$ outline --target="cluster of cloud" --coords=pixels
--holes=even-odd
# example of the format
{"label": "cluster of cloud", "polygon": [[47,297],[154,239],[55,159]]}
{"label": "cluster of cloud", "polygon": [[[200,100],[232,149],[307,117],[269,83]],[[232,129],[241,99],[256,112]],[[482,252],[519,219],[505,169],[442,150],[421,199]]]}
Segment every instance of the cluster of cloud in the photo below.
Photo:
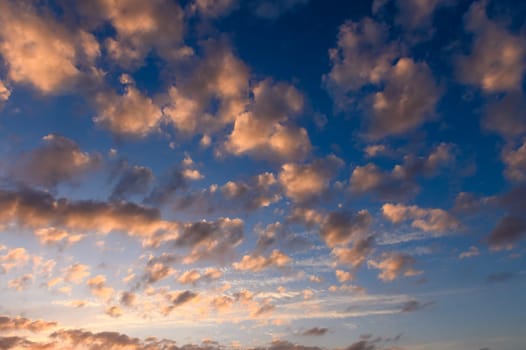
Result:
{"label": "cluster of cloud", "polygon": [[390,172],[383,170],[373,163],[355,167],[350,178],[350,189],[352,193],[360,194],[371,193],[376,198],[383,200],[399,200],[411,197],[420,191],[416,180],[421,176],[430,177],[436,175],[441,169],[451,165],[454,160],[453,145],[444,143],[441,143],[425,157],[416,157],[412,155],[405,155],[403,164],[396,164]]}
{"label": "cluster of cloud", "polygon": [[368,136],[375,139],[391,135],[400,135],[412,130],[424,123],[435,118],[435,108],[441,93],[441,89],[437,84],[426,62],[416,62],[412,58],[401,55],[400,47],[394,42],[390,42],[388,38],[388,27],[368,17],[358,22],[348,21],[340,27],[336,48],[331,49],[329,53],[333,69],[324,78],[325,84],[340,107],[345,109],[348,105],[364,94],[364,88],[374,86],[377,91],[365,95],[361,107],[365,115],[365,121]]}

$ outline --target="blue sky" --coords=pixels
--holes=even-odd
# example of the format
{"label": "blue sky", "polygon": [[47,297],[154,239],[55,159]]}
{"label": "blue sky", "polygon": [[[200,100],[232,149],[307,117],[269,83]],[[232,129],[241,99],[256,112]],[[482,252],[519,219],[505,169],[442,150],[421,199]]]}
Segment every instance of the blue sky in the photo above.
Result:
{"label": "blue sky", "polygon": [[526,199],[526,6],[517,1],[419,0],[331,1],[311,0],[170,0],[18,1],[0,0],[0,275],[0,347],[4,349],[171,349],[364,350],[471,349],[512,350],[524,347]]}

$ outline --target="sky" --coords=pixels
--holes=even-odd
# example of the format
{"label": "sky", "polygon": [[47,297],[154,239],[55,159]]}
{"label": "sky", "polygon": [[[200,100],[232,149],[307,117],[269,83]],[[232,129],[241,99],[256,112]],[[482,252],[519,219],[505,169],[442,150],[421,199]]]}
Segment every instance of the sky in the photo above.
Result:
{"label": "sky", "polygon": [[0,0],[0,349],[95,350],[515,350],[526,348],[526,181],[526,2],[510,0],[77,0]]}

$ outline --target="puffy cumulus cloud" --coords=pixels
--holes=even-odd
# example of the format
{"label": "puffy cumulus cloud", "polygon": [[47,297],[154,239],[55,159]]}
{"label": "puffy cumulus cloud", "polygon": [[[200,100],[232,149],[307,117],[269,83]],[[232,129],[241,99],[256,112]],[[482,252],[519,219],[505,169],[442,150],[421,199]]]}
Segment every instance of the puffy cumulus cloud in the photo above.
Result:
{"label": "puffy cumulus cloud", "polygon": [[410,220],[412,227],[428,232],[445,232],[458,230],[461,226],[459,221],[445,210],[432,208],[421,208],[415,205],[409,206],[398,204],[387,203],[382,206],[383,215],[390,221],[395,224]]}
{"label": "puffy cumulus cloud", "polygon": [[15,248],[7,251],[4,255],[0,256],[0,267],[2,268],[2,272],[9,272],[11,269],[25,266],[29,261],[31,257],[28,253],[25,248]]}
{"label": "puffy cumulus cloud", "polygon": [[344,163],[341,159],[333,155],[330,155],[325,158],[316,160],[308,164],[287,163],[283,165],[279,174],[278,178],[286,196],[290,198],[295,202],[306,202],[317,198],[326,193],[329,188],[331,179],[337,174],[338,169],[342,167]]}
{"label": "puffy cumulus cloud", "polygon": [[496,200],[497,207],[498,207],[504,210],[504,214],[499,220],[489,235],[485,240],[489,245],[492,250],[511,249],[524,237],[526,236],[526,220],[524,216],[524,209],[526,206],[526,187],[522,185],[514,187],[510,191],[499,196]]}
{"label": "puffy cumulus cloud", "polygon": [[457,61],[458,76],[462,82],[478,86],[486,93],[520,90],[526,66],[526,42],[523,36],[515,35],[506,29],[504,25],[488,18],[486,9],[488,1],[482,0],[473,3],[465,17],[465,29],[474,34],[474,40],[471,55],[459,57]]}
{"label": "puffy cumulus cloud", "polygon": [[120,297],[120,302],[123,306],[130,307],[134,305],[137,299],[137,297],[135,293],[131,292],[123,292]]}
{"label": "puffy cumulus cloud", "polygon": [[80,284],[84,279],[90,275],[90,269],[88,265],[85,265],[77,263],[68,267],[63,270],[64,278],[65,281],[77,284]]}
{"label": "puffy cumulus cloud", "polygon": [[377,269],[381,271],[377,278],[385,282],[393,281],[400,276],[414,276],[423,273],[414,269],[414,266],[416,262],[414,258],[408,254],[395,252],[387,252],[382,254],[378,260],[367,260],[368,267]]}
{"label": "puffy cumulus cloud", "polygon": [[4,0],[0,4],[0,20],[2,24],[0,31],[0,52],[7,66],[8,79],[16,83],[29,84],[39,91],[45,94],[66,92],[75,87],[84,80],[89,79],[95,80],[99,74],[94,67],[94,62],[100,54],[99,44],[93,35],[79,28],[69,28],[62,24],[47,11],[39,8],[32,2],[23,2]]}
{"label": "puffy cumulus cloud", "polygon": [[0,109],[3,108],[4,104],[9,98],[11,94],[11,92],[2,80],[0,80]]}
{"label": "puffy cumulus cloud", "polygon": [[251,178],[248,182],[240,181],[229,181],[220,188],[222,193],[226,198],[234,200],[241,205],[241,206],[250,210],[266,207],[280,200],[281,196],[279,192],[278,182],[273,173],[265,172]]}
{"label": "puffy cumulus cloud", "polygon": [[109,233],[113,231],[123,232],[131,236],[136,236],[144,238],[160,240],[164,234],[177,232],[180,223],[161,220],[159,210],[141,206],[127,202],[119,202],[111,203],[96,201],[70,201],[63,198],[57,199],[48,193],[26,189],[19,191],[0,190],[0,224],[12,223],[24,227],[34,229],[53,227],[68,229],[77,232],[94,231],[100,233]]}
{"label": "puffy cumulus cloud", "polygon": [[377,91],[365,98],[364,110],[366,114],[366,124],[368,128],[368,137],[379,138],[391,135],[399,135],[414,129],[425,122],[434,118],[436,104],[441,94],[441,90],[437,85],[427,64],[423,62],[416,62],[407,57],[400,57],[400,51],[396,44],[387,41],[387,28],[369,18],[365,18],[359,22],[350,21],[341,26],[338,38],[337,48],[329,50],[332,67],[330,73],[324,76],[325,84],[341,108],[345,108],[353,99],[348,96],[361,92],[364,87],[374,86]]}
{"label": "puffy cumulus cloud", "polygon": [[235,117],[234,127],[225,144],[225,150],[235,155],[250,154],[264,158],[288,160],[296,160],[305,157],[312,147],[306,129],[295,126],[290,120],[303,111],[304,97],[294,86],[281,82],[275,83],[269,78],[256,84],[252,89],[253,98],[246,111]]}
{"label": "puffy cumulus cloud", "polygon": [[316,209],[307,208],[299,207],[295,207],[292,211],[288,218],[292,222],[300,222],[304,224],[309,227],[320,225],[323,221],[325,217],[325,214]]}
{"label": "puffy cumulus cloud", "polygon": [[353,193],[372,193],[378,195],[379,199],[388,198],[400,198],[406,196],[410,196],[418,191],[417,185],[409,178],[408,178],[402,166],[395,166],[391,172],[384,171],[371,162],[363,166],[359,166],[355,167],[351,175],[350,182],[350,188]]}
{"label": "puffy cumulus cloud", "polygon": [[212,261],[224,263],[232,259],[234,255],[234,248],[242,242],[243,238],[243,228],[244,224],[241,219],[220,218],[215,221],[203,221],[192,223],[184,224],[180,236],[176,239],[175,243],[177,247],[186,248],[190,248],[189,253],[183,258],[183,263],[190,264],[199,261]]}
{"label": "puffy cumulus cloud", "polygon": [[101,162],[101,156],[97,153],[90,153],[82,151],[77,143],[70,139],[56,134],[50,134],[43,137],[43,144],[31,151],[21,154],[15,162],[12,171],[14,176],[21,181],[34,185],[49,187],[55,186],[62,182],[68,181],[73,182],[78,181],[81,176],[98,168]]}
{"label": "puffy cumulus cloud", "polygon": [[252,4],[254,12],[257,16],[264,18],[270,19],[274,19],[278,17],[287,12],[292,10],[298,6],[306,3],[310,0],[256,0]]}
{"label": "puffy cumulus cloud", "polygon": [[342,270],[336,270],[335,273],[336,277],[340,283],[351,281],[354,277],[350,272]]}
{"label": "puffy cumulus cloud", "polygon": [[214,41],[210,40],[203,44],[204,57],[193,60],[187,69],[179,74],[177,85],[171,87],[169,91],[168,103],[164,106],[163,110],[166,120],[174,126],[176,130],[185,135],[193,135],[197,133],[208,135],[217,131],[234,121],[236,117],[245,111],[248,102],[249,86],[249,70],[243,61],[236,57],[228,43],[221,41]]}
{"label": "puffy cumulus cloud", "polygon": [[433,14],[438,7],[450,4],[454,1],[450,0],[429,0],[425,1],[415,0],[397,0],[397,5],[399,9],[398,22],[407,28],[414,29],[430,27],[432,24],[432,18]]}
{"label": "puffy cumulus cloud", "polygon": [[267,257],[260,255],[244,255],[241,260],[242,261],[237,262],[232,265],[236,270],[257,272],[269,267],[282,267],[287,265],[291,262],[291,258],[289,256],[278,250],[273,250],[271,254]]}
{"label": "puffy cumulus cloud", "polygon": [[329,213],[322,224],[320,230],[321,236],[329,247],[346,244],[352,241],[356,241],[365,236],[372,221],[372,217],[367,210],[361,210],[360,212],[354,213],[347,211],[338,211]]}
{"label": "puffy cumulus cloud", "polygon": [[385,77],[383,90],[375,93],[371,98],[369,128],[369,135],[374,138],[379,138],[390,135],[399,135],[416,128],[425,122],[435,117],[435,106],[442,92],[436,83],[427,64],[420,62],[415,62],[409,58],[401,58],[389,71]]}
{"label": "puffy cumulus cloud", "polygon": [[103,301],[107,301],[112,297],[114,293],[114,289],[108,286],[106,282],[106,277],[102,275],[96,275],[88,280],[86,283],[92,294],[93,295],[103,300]]}
{"label": "puffy cumulus cloud", "polygon": [[182,170],[178,168],[174,168],[161,178],[156,185],[152,190],[144,201],[149,204],[157,205],[161,205],[166,204],[169,200],[173,198],[174,194],[179,191],[186,189],[188,186],[188,182]]}
{"label": "puffy cumulus cloud", "polygon": [[8,280],[7,287],[13,289],[17,291],[21,291],[25,289],[30,285],[34,278],[35,277],[31,274],[25,274],[20,277],[9,281]]}
{"label": "puffy cumulus cloud", "polygon": [[155,178],[151,168],[135,165],[133,167],[125,166],[114,187],[110,196],[110,200],[121,200],[131,195],[138,194],[143,194],[147,192]]}
{"label": "puffy cumulus cloud", "polygon": [[105,314],[106,314],[111,317],[116,318],[122,316],[122,309],[118,306],[114,306],[116,305],[108,307],[105,310]]}
{"label": "puffy cumulus cloud", "polygon": [[526,99],[523,93],[519,92],[510,92],[503,97],[493,101],[488,104],[482,124],[487,129],[494,131],[507,138],[512,138],[526,133],[526,120],[523,113],[526,108]]}
{"label": "puffy cumulus cloud", "polygon": [[493,250],[508,249],[513,248],[514,244],[526,235],[526,221],[523,217],[512,215],[506,215],[500,219],[488,237],[487,240]]}
{"label": "puffy cumulus cloud", "polygon": [[58,322],[50,322],[42,320],[33,320],[23,317],[17,316],[19,317],[0,316],[0,332],[10,332],[14,331],[27,330],[35,333],[40,332],[47,331],[56,327]]}
{"label": "puffy cumulus cloud", "polygon": [[170,266],[166,264],[162,261],[164,259],[159,259],[151,258],[148,262],[146,267],[144,276],[144,280],[146,284],[150,284],[155,283],[175,274],[176,271]]}
{"label": "puffy cumulus cloud", "polygon": [[224,16],[228,14],[239,6],[239,0],[194,0],[191,9],[198,12],[201,16],[208,18],[216,18]]}
{"label": "puffy cumulus cloud", "polygon": [[526,139],[524,139],[521,145],[517,148],[508,147],[503,150],[502,154],[502,158],[504,163],[506,167],[504,173],[506,177],[510,180],[517,182],[521,182],[526,181]]}
{"label": "puffy cumulus cloud", "polygon": [[312,243],[304,237],[299,234],[294,233],[288,226],[278,221],[264,227],[258,226],[255,229],[258,235],[254,252],[258,253],[262,253],[269,250],[272,246],[279,246],[287,249],[290,251],[301,251],[312,248]]}
{"label": "puffy cumulus cloud", "polygon": [[155,104],[150,97],[146,96],[142,93],[133,85],[126,85],[124,93],[120,94],[110,91],[101,92],[96,94],[94,98],[97,114],[93,119],[95,123],[105,128],[118,135],[138,138],[146,136],[151,133],[159,130],[159,126],[162,118],[162,113],[160,107]]}
{"label": "puffy cumulus cloud", "polygon": [[189,54],[188,49],[183,48],[181,44],[184,33],[184,12],[176,2],[168,0],[157,0],[144,2],[139,0],[97,0],[88,2],[82,2],[78,4],[78,11],[95,26],[100,26],[107,22],[111,24],[115,30],[117,36],[106,39],[105,45],[110,57],[123,67],[137,66],[141,64],[152,48],[163,58],[170,61],[178,58],[182,55]]}
{"label": "puffy cumulus cloud", "polygon": [[338,102],[343,102],[338,100],[350,92],[356,91],[367,85],[380,83],[391,68],[391,62],[397,57],[398,51],[396,45],[387,43],[387,28],[369,18],[365,18],[359,22],[348,21],[340,27],[338,36],[337,47],[330,50],[329,53],[332,65],[332,70],[323,78],[330,91],[336,96]]}
{"label": "puffy cumulus cloud", "polygon": [[52,227],[47,227],[45,228],[40,228],[35,230],[34,233],[40,242],[45,245],[59,244],[63,244],[70,245],[76,243],[86,237],[82,234],[72,234],[67,231],[58,228]]}
{"label": "puffy cumulus cloud", "polygon": [[355,269],[362,265],[369,255],[373,252],[374,238],[373,236],[369,236],[369,237],[357,239],[350,248],[348,247],[337,247],[333,249],[331,253],[336,257],[339,264],[343,264],[348,265]]}
{"label": "puffy cumulus cloud", "polygon": [[358,166],[353,170],[350,180],[350,190],[355,193],[372,193],[377,195],[381,199],[398,199],[412,196],[418,192],[419,188],[415,180],[420,176],[424,176],[431,177],[438,173],[439,170],[453,163],[454,160],[453,145],[442,143],[437,146],[426,156],[422,156],[406,155],[402,164],[396,164],[390,172],[381,169],[373,163],[369,163],[363,166]]}
{"label": "puffy cumulus cloud", "polygon": [[180,292],[171,292],[166,295],[167,300],[169,301],[169,305],[165,306],[162,311],[163,315],[167,316],[171,312],[176,308],[180,306],[189,302],[198,297],[198,294],[188,290]]}
{"label": "puffy cumulus cloud", "polygon": [[179,283],[184,284],[195,284],[201,281],[209,282],[216,279],[220,278],[223,274],[220,270],[213,268],[209,268],[202,272],[194,269],[185,272],[177,279]]}

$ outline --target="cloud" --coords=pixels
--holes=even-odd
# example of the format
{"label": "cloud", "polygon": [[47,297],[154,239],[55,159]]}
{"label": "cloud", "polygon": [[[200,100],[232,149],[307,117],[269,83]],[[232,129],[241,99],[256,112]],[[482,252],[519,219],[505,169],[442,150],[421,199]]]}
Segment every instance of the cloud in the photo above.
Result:
{"label": "cloud", "polygon": [[17,291],[21,291],[25,289],[30,285],[34,278],[35,277],[31,274],[24,274],[24,275],[18,278],[8,281],[7,287],[10,288],[14,289]]}
{"label": "cloud", "polygon": [[87,285],[93,295],[107,302],[112,297],[114,293],[114,289],[112,287],[108,287],[106,283],[106,278],[102,275],[97,275],[87,280]]}
{"label": "cloud", "polygon": [[362,265],[368,256],[368,255],[372,253],[374,241],[375,241],[374,236],[368,236],[370,237],[356,239],[351,248],[343,247],[338,247],[334,248],[331,252],[336,257],[339,264],[349,265],[354,269]]}
{"label": "cloud", "polygon": [[126,166],[114,187],[110,196],[110,200],[114,201],[123,199],[131,195],[138,194],[143,194],[147,192],[151,184],[154,180],[154,176],[151,168],[135,165],[131,167]]}
{"label": "cloud", "polygon": [[415,205],[409,206],[401,204],[395,204],[387,203],[382,206],[383,215],[390,221],[396,224],[410,220],[411,222],[411,226],[426,232],[446,232],[458,230],[461,226],[458,220],[446,211],[441,209],[427,208],[421,208]]}
{"label": "cloud", "polygon": [[398,0],[397,5],[399,9],[399,14],[397,20],[403,26],[410,29],[418,29],[431,27],[433,14],[438,7],[451,4],[452,0],[429,0],[425,1],[413,0]]}
{"label": "cloud", "polygon": [[336,175],[338,170],[343,166],[343,161],[334,155],[330,155],[325,158],[318,159],[308,164],[287,163],[283,165],[278,176],[279,181],[284,190],[285,195],[290,198],[295,202],[307,202],[318,198],[326,193],[329,188],[330,181]]}
{"label": "cloud", "polygon": [[401,307],[401,311],[404,312],[413,312],[421,310],[425,308],[430,305],[434,304],[434,302],[432,302],[422,303],[416,300],[410,300],[402,305]]}
{"label": "cloud", "polygon": [[287,265],[291,262],[291,258],[282,252],[278,250],[273,250],[270,256],[266,257],[259,255],[244,255],[241,260],[241,261],[233,263],[234,269],[244,271],[250,271],[257,272],[269,267],[282,267]]}
{"label": "cloud", "polygon": [[497,250],[504,248],[511,249],[515,243],[526,235],[526,223],[523,217],[516,216],[510,215],[505,215],[500,219],[495,227],[491,232],[487,239],[492,249]]}
{"label": "cloud", "polygon": [[190,248],[189,254],[183,259],[183,263],[190,264],[199,261],[212,261],[220,263],[224,263],[231,260],[234,255],[234,248],[242,242],[243,238],[243,221],[240,219],[220,218],[215,221],[203,221],[192,223],[184,224],[182,230],[181,234],[175,241],[176,246],[183,248]]}
{"label": "cloud", "polygon": [[40,332],[46,331],[54,328],[57,326],[57,322],[50,322],[42,320],[31,320],[27,318],[18,316],[19,317],[0,316],[0,332],[9,332],[23,330],[27,330],[35,333]]}
{"label": "cloud", "polygon": [[263,18],[270,19],[274,19],[295,8],[301,5],[305,4],[310,0],[257,0],[252,3],[254,13],[258,16]]}
{"label": "cloud", "polygon": [[9,272],[11,269],[25,266],[30,260],[30,256],[27,252],[25,248],[15,248],[8,250],[4,256],[0,256],[0,267],[2,268],[2,272]]}
{"label": "cloud", "polygon": [[94,102],[97,110],[97,114],[93,119],[95,123],[103,127],[120,136],[125,136],[139,138],[144,137],[151,133],[158,131],[162,116],[161,109],[153,102],[151,98],[146,96],[132,85],[126,84],[123,95],[110,91],[106,91],[95,94]]}
{"label": "cloud", "polygon": [[526,236],[526,220],[524,217],[524,208],[526,205],[526,186],[516,186],[509,191],[497,197],[495,201],[497,207],[504,210],[504,214],[498,221],[496,225],[485,240],[490,246],[491,250],[512,249],[519,240]]}
{"label": "cloud", "polygon": [[193,9],[199,12],[200,15],[207,18],[216,18],[228,15],[239,6],[239,0],[194,0],[193,5]]}
{"label": "cloud", "polygon": [[175,2],[167,0],[157,0],[145,2],[138,0],[113,1],[109,0],[97,0],[86,3],[79,3],[77,7],[78,12],[90,22],[92,26],[96,28],[108,23],[115,29],[116,35],[105,40],[105,48],[111,58],[120,65],[124,67],[137,67],[141,65],[144,59],[153,48],[159,56],[170,62],[189,53],[182,45],[184,32],[184,13],[180,6]]}
{"label": "cloud", "polygon": [[481,0],[473,3],[465,17],[465,29],[475,35],[470,55],[457,57],[457,71],[459,79],[464,83],[480,87],[486,93],[493,93],[520,90],[526,66],[526,42],[523,36],[514,35],[502,24],[487,18],[487,0]]}
{"label": "cloud", "polygon": [[390,282],[402,275],[407,277],[421,274],[422,272],[414,269],[415,259],[406,253],[392,252],[386,252],[381,255],[379,260],[368,260],[368,267],[378,269],[382,272],[377,277],[384,282]]}
{"label": "cloud", "polygon": [[330,330],[327,328],[313,327],[302,332],[301,335],[306,336],[322,336],[326,334]]}
{"label": "cloud", "polygon": [[229,181],[222,186],[221,187],[221,192],[225,197],[234,201],[243,208],[246,208],[252,210],[268,206],[280,200],[281,196],[279,192],[278,183],[274,175],[268,171],[251,178],[248,183],[241,181]]}
{"label": "cloud", "polygon": [[2,109],[5,103],[9,98],[11,94],[11,92],[10,90],[1,79],[0,81],[0,110]]}
{"label": "cloud", "polygon": [[63,182],[78,182],[82,176],[99,168],[101,161],[101,156],[97,153],[90,153],[82,151],[77,143],[70,139],[56,134],[50,134],[42,138],[43,142],[40,146],[29,152],[21,154],[15,162],[12,170],[13,174],[18,180],[34,185],[46,187],[53,187]]}
{"label": "cloud", "polygon": [[378,196],[379,199],[400,199],[411,196],[417,193],[419,188],[416,183],[416,179],[421,176],[430,177],[436,175],[439,170],[453,163],[454,159],[453,148],[452,144],[441,143],[434,148],[428,155],[417,157],[413,155],[406,155],[402,164],[395,165],[391,171],[385,171],[381,169],[373,163],[369,163],[363,166],[358,166],[353,170],[350,180],[350,190],[355,193],[372,193]]}
{"label": "cloud", "polygon": [[329,247],[334,247],[338,245],[346,244],[352,241],[356,241],[360,238],[364,236],[367,232],[372,220],[371,216],[367,210],[361,210],[360,212],[354,213],[347,211],[338,211],[329,213],[321,226],[320,231],[322,237]]}
{"label": "cloud", "polygon": [[176,85],[172,86],[168,92],[168,100],[163,109],[163,113],[167,122],[171,124],[180,134],[192,136],[197,133],[201,133],[207,136],[220,130],[225,126],[234,122],[238,115],[244,112],[248,102],[249,86],[249,70],[245,63],[236,56],[227,41],[220,41],[208,40],[203,45],[204,56],[200,58],[195,58],[189,62],[187,69],[180,72]]}
{"label": "cloud", "polygon": [[79,234],[72,234],[64,230],[51,227],[46,228],[41,228],[34,231],[35,236],[39,239],[40,243],[46,245],[59,244],[61,243],[69,245],[76,243],[85,238],[85,235]]}
{"label": "cloud", "polygon": [[502,283],[507,282],[517,276],[513,273],[507,272],[501,272],[499,273],[495,273],[488,275],[486,279],[487,283]]}
{"label": "cloud", "polygon": [[416,62],[408,57],[401,57],[397,44],[388,42],[388,31],[387,27],[374,21],[368,17],[358,22],[348,21],[340,27],[337,47],[329,51],[332,67],[331,72],[323,77],[324,81],[339,107],[344,109],[353,104],[353,95],[361,92],[364,87],[373,86],[376,91],[366,96],[363,108],[366,114],[366,122],[369,137],[376,139],[391,135],[400,135],[416,128],[425,122],[435,118],[435,107],[441,95],[441,90],[437,85],[427,64],[423,62]]}
{"label": "cloud", "polygon": [[198,294],[188,290],[185,290],[187,291],[170,293],[166,296],[170,303],[170,305],[165,307],[162,311],[164,315],[168,315],[172,310],[184,304],[189,302],[193,299],[197,298]]}
{"label": "cloud", "polygon": [[161,220],[159,209],[150,208],[127,202],[110,203],[98,201],[70,201],[64,198],[55,198],[49,193],[26,189],[18,191],[12,191],[0,190],[0,223],[5,224],[9,223],[16,224],[22,227],[35,229],[53,227],[68,229],[78,232],[94,231],[100,233],[109,233],[113,231],[123,232],[129,235],[152,239],[155,235],[157,241],[162,238],[162,234],[169,232],[177,232],[180,223]]}
{"label": "cloud", "polygon": [[0,6],[0,20],[3,24],[0,30],[0,52],[7,66],[8,77],[12,82],[31,85],[40,92],[45,94],[64,93],[89,79],[94,81],[98,79],[99,72],[94,68],[94,62],[100,54],[99,44],[93,35],[79,28],[68,28],[51,15],[51,12],[37,7],[30,3],[25,2],[1,1]]}
{"label": "cloud", "polygon": [[519,182],[526,181],[526,139],[524,139],[522,144],[517,148],[513,148],[509,147],[504,149],[502,152],[502,158],[504,163],[506,167],[504,173],[507,178],[512,181]]}
{"label": "cloud", "polygon": [[115,318],[122,316],[122,309],[118,306],[111,306],[105,309],[105,313],[109,316]]}
{"label": "cloud", "polygon": [[369,136],[376,139],[391,135],[400,135],[416,128],[425,122],[435,118],[435,107],[442,92],[436,83],[427,64],[420,62],[415,62],[409,58],[400,58],[396,64],[390,69],[384,80],[384,89],[372,95],[369,110]]}
{"label": "cloud", "polygon": [[124,292],[121,294],[120,301],[123,306],[130,307],[134,305],[137,299],[137,295],[131,292]]}
{"label": "cloud", "polygon": [[524,110],[526,110],[526,100],[523,93],[514,91],[506,94],[502,97],[492,100],[488,105],[486,109],[482,124],[486,129],[494,131],[506,138],[511,138],[522,135],[526,132],[526,121],[523,117]]}
{"label": "cloud", "polygon": [[391,68],[391,62],[398,56],[398,49],[396,45],[387,42],[387,27],[369,18],[365,18],[358,22],[347,21],[339,28],[337,47],[330,50],[329,55],[332,65],[332,70],[323,78],[329,90],[336,97],[336,102],[342,106],[345,102],[341,100],[350,92],[354,92],[367,85],[380,83]]}
{"label": "cloud", "polygon": [[463,252],[459,254],[459,258],[462,259],[469,258],[480,255],[480,253],[479,249],[475,246],[470,246],[468,250]]}
{"label": "cloud", "polygon": [[90,269],[88,265],[85,265],[77,263],[63,270],[64,276],[64,280],[70,282],[77,284],[81,283],[84,279],[90,275]]}
{"label": "cloud", "polygon": [[236,155],[249,154],[259,157],[275,160],[298,160],[303,158],[310,152],[311,146],[309,138],[305,129],[297,127],[291,122],[292,118],[303,111],[304,97],[294,86],[281,82],[275,83],[269,78],[256,84],[252,89],[253,98],[246,112],[236,116],[233,129],[225,144],[225,149],[229,152]]}
{"label": "cloud", "polygon": [[184,284],[196,284],[201,281],[209,282],[216,279],[220,278],[223,274],[220,270],[213,268],[209,268],[202,272],[202,273],[195,269],[186,271],[177,279],[179,283]]}

